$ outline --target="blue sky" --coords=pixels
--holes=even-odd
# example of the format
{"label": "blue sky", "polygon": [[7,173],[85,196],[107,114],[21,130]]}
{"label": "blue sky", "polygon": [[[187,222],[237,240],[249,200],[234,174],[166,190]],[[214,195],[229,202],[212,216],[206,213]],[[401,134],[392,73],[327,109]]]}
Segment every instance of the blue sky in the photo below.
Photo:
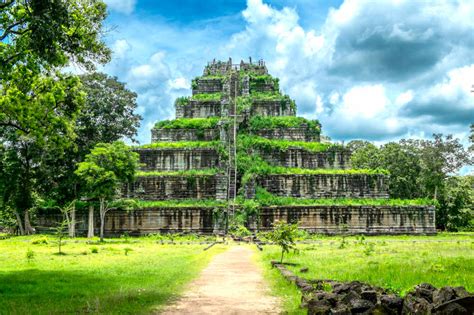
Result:
{"label": "blue sky", "polygon": [[407,137],[425,138],[434,133],[454,134],[466,144],[469,126],[474,120],[474,93],[470,93],[474,78],[474,6],[473,0],[447,1],[395,0],[379,1],[369,0],[349,1],[298,0],[198,1],[106,0],[109,6],[106,41],[113,50],[113,61],[102,70],[116,76],[138,95],[139,112],[144,118],[137,138],[142,144],[150,141],[150,129],[156,121],[174,117],[173,101],[177,96],[190,94],[190,83],[193,77],[200,75],[205,64],[214,58],[224,60],[230,57],[237,62],[250,56],[255,60],[264,58],[271,74],[280,78],[282,90],[297,101],[299,115],[320,120],[325,134],[337,141],[364,139],[380,143]]}

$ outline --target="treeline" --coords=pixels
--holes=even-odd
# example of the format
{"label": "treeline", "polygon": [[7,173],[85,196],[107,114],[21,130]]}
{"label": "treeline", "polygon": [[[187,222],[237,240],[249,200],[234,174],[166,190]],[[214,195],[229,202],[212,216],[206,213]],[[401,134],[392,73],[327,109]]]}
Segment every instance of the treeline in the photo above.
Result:
{"label": "treeline", "polygon": [[347,146],[354,152],[351,159],[353,168],[382,168],[390,171],[390,178],[389,185],[391,197],[404,199],[427,198],[435,200],[437,205],[436,222],[438,228],[451,231],[468,230],[474,230],[474,175],[459,176],[457,175],[461,168],[473,164],[472,152],[474,151],[474,125],[471,125],[471,133],[470,140],[472,145],[469,149],[465,149],[459,140],[449,135],[434,134],[432,140],[404,139],[397,142],[391,142],[378,146],[366,141],[357,140],[349,142]]}
{"label": "treeline", "polygon": [[[133,138],[142,118],[134,113],[136,106],[136,94],[128,90],[114,78],[95,72],[96,66],[108,62],[112,54],[103,41],[104,31],[103,22],[106,17],[106,5],[100,0],[10,0],[0,2],[0,226],[14,227],[22,234],[32,233],[31,216],[38,207],[48,206],[63,209],[73,200],[93,196],[89,179],[95,176],[96,182],[107,179],[107,183],[127,177],[106,169],[106,164],[92,163],[99,152],[87,158],[87,154],[100,143],[111,143],[123,138]],[[67,73],[65,68],[72,65],[81,69],[86,74],[79,76]],[[123,146],[117,143],[110,147],[105,146],[111,155],[123,151]],[[82,173],[76,171],[80,162],[89,164],[83,166]]]}

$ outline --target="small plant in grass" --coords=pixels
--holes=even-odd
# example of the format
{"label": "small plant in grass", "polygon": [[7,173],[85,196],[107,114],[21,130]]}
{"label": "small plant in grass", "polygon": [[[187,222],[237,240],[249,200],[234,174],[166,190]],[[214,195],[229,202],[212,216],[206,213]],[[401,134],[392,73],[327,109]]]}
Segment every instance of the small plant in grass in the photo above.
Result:
{"label": "small plant in grass", "polygon": [[130,237],[129,232],[125,232],[119,237],[122,238],[124,241],[124,243],[129,243],[130,241],[129,242]]}
{"label": "small plant in grass", "polygon": [[54,233],[58,241],[58,253],[59,255],[63,255],[64,254],[62,251],[63,240],[66,235],[69,222],[66,220],[64,220],[58,224],[59,225],[54,228],[53,229]]}
{"label": "small plant in grass", "polygon": [[33,241],[32,240],[32,244],[37,245],[44,244],[48,244],[48,241],[46,237],[43,237],[36,239]]}
{"label": "small plant in grass", "polygon": [[28,249],[26,253],[26,258],[28,262],[29,263],[30,263],[34,260],[35,254],[33,250],[29,249]]}
{"label": "small plant in grass", "polygon": [[348,243],[346,240],[346,238],[348,230],[348,225],[346,224],[341,224],[340,229],[341,235],[342,233],[342,238],[341,242],[339,246],[339,249],[342,249],[346,247]]}
{"label": "small plant in grass", "polygon": [[96,247],[91,247],[91,253],[96,254],[99,252],[98,248]]}
{"label": "small plant in grass", "polygon": [[126,256],[128,256],[128,253],[132,251],[133,251],[133,249],[126,247],[128,248],[124,248],[125,257]]}
{"label": "small plant in grass", "polygon": [[370,256],[374,253],[375,249],[374,248],[374,244],[370,242],[368,242],[365,247],[364,252],[364,253],[366,256]]}
{"label": "small plant in grass", "polygon": [[274,229],[269,236],[271,240],[277,244],[281,248],[281,252],[280,263],[283,263],[284,253],[289,253],[292,249],[295,253],[299,251],[296,246],[295,241],[298,235],[298,223],[293,224],[289,224],[281,221],[277,221],[274,225]]}

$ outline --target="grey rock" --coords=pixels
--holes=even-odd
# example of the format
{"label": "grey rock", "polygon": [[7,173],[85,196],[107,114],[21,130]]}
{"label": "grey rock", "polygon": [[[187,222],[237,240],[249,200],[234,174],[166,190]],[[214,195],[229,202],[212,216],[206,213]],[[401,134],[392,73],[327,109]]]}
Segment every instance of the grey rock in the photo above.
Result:
{"label": "grey rock", "polygon": [[351,311],[353,314],[362,313],[374,307],[374,304],[366,300],[359,299],[355,299],[350,302],[350,307]]}
{"label": "grey rock", "polygon": [[365,300],[372,302],[374,304],[378,303],[377,302],[377,292],[372,290],[368,290],[366,291],[362,291],[360,296],[361,296],[362,299]]}
{"label": "grey rock", "polygon": [[435,305],[439,305],[454,299],[456,298],[456,293],[452,287],[446,286],[448,287],[443,287],[433,293],[433,302]]}

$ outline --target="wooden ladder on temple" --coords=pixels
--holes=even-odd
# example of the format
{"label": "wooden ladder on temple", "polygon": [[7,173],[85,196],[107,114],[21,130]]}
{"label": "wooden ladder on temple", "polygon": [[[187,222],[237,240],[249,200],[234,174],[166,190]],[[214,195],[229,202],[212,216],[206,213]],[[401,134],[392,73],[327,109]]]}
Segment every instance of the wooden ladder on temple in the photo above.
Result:
{"label": "wooden ladder on temple", "polygon": [[[236,99],[238,95],[239,85],[239,76],[237,72],[232,71],[230,76],[229,93],[229,117],[231,120],[229,128],[228,147],[228,157],[229,155],[227,172],[228,180],[228,189],[227,193],[228,203],[228,218],[232,218],[235,213],[235,202],[237,194],[237,150],[236,146],[237,132],[237,110]],[[226,233],[227,231],[227,222],[226,224]]]}

